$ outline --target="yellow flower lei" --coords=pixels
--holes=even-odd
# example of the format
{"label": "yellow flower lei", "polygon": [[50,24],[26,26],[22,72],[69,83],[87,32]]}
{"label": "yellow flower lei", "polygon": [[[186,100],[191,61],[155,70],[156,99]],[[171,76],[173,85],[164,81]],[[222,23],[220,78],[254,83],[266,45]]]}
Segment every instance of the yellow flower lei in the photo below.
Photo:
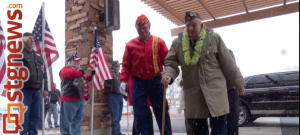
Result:
{"label": "yellow flower lei", "polygon": [[195,65],[199,62],[201,55],[201,54],[204,44],[206,38],[207,32],[205,28],[205,25],[203,25],[203,27],[199,35],[200,39],[200,40],[197,41],[194,50],[193,55],[191,58],[190,41],[190,37],[189,37],[186,29],[184,29],[183,34],[182,43],[183,47],[182,47],[184,55],[184,60],[187,66],[188,65]]}

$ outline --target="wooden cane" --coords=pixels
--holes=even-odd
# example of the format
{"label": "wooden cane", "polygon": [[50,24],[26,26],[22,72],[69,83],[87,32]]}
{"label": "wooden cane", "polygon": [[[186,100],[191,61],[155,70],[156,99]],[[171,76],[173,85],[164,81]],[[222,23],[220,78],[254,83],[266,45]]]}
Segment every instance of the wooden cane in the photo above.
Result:
{"label": "wooden cane", "polygon": [[166,91],[168,87],[168,84],[164,84],[164,88],[163,101],[163,107],[162,122],[162,135],[165,135],[165,124],[166,110]]}

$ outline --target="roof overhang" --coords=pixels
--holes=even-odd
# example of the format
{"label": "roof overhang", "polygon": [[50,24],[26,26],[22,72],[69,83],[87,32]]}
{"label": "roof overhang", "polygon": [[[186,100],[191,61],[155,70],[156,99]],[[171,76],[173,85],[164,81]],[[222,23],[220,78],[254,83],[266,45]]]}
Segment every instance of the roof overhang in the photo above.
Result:
{"label": "roof overhang", "polygon": [[176,36],[183,31],[184,27],[184,18],[185,12],[191,11],[192,12],[198,12],[201,16],[205,24],[210,28],[214,28],[232,25],[272,17],[288,14],[292,13],[299,12],[299,0],[236,0],[232,1],[218,0],[140,0],[149,6],[154,9],[168,19],[178,26],[182,26],[171,30],[172,36]]}

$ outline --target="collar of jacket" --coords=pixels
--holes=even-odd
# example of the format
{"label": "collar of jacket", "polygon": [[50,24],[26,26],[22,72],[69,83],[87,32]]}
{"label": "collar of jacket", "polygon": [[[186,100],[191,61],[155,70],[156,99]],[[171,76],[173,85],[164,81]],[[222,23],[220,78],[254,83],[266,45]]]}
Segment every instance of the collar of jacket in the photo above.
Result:
{"label": "collar of jacket", "polygon": [[34,48],[32,51],[30,51],[24,48],[23,51],[27,53],[35,53],[35,52]]}
{"label": "collar of jacket", "polygon": [[[207,33],[207,35],[209,35],[213,34],[214,30],[210,28],[206,27]],[[181,41],[183,37],[183,34],[179,34],[178,36]]]}
{"label": "collar of jacket", "polygon": [[149,37],[144,40],[139,37],[138,38],[140,42],[148,43],[146,42],[150,39],[149,38],[153,37],[152,36],[151,33],[150,33]]}

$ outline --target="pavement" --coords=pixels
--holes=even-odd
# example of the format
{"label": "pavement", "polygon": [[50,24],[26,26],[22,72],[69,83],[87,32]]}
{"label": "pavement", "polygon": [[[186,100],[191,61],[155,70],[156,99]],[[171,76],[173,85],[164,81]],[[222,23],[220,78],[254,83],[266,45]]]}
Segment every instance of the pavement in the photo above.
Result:
{"label": "pavement", "polygon": [[[240,127],[240,135],[299,135],[299,118],[259,118],[258,120],[243,127]],[[174,135],[186,135],[185,131],[186,132],[184,123],[183,115],[171,115],[172,121],[171,119],[172,125],[172,127]],[[121,123],[123,133],[127,133],[127,117],[123,117]],[[129,123],[129,129],[132,129],[133,122],[133,118],[131,115],[129,118],[130,122]],[[154,120],[154,131],[158,133],[159,131],[155,119]]]}
{"label": "pavement", "polygon": [[[240,128],[240,135],[299,135],[299,118],[259,118],[258,120],[253,123],[251,123]],[[186,135],[185,130],[184,119],[183,115],[179,114],[172,114],[171,116],[172,120],[171,121],[172,123],[173,135]],[[122,132],[127,134],[127,116],[123,116],[121,122]],[[57,128],[55,129],[46,129],[45,134],[46,135],[60,135],[59,129]],[[159,135],[158,128],[158,127],[154,118],[154,127],[155,135]],[[133,120],[133,116],[129,116],[129,129],[132,129]],[[2,130],[2,121],[0,121],[0,135],[3,135]],[[39,131],[38,135],[42,135],[42,131]],[[130,131],[130,135],[132,134]]]}

